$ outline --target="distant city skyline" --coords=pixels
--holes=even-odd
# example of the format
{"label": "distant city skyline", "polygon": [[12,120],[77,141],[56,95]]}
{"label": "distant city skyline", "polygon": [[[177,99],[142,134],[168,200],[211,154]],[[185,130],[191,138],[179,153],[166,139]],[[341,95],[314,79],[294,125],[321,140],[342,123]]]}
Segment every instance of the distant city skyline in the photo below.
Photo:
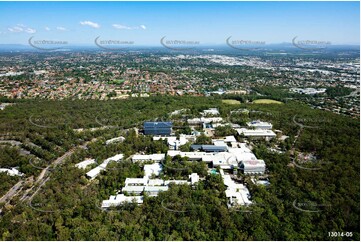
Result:
{"label": "distant city skyline", "polygon": [[71,45],[92,45],[97,37],[107,40],[134,42],[135,45],[160,46],[160,39],[165,37],[169,40],[190,41],[198,42],[202,45],[219,45],[226,44],[226,39],[231,36],[235,40],[240,40],[260,42],[267,44],[290,43],[297,36],[298,40],[319,41],[327,41],[334,45],[359,45],[360,41],[360,2],[0,2],[2,13],[0,17],[0,44],[28,44],[29,38],[33,37],[38,40],[64,41]]}

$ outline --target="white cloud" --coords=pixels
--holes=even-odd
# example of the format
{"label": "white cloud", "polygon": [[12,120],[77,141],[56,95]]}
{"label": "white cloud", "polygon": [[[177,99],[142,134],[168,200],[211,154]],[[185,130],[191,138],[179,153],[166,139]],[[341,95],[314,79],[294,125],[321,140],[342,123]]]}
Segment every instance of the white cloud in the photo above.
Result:
{"label": "white cloud", "polygon": [[113,24],[112,26],[117,29],[130,29],[132,28],[124,25],[117,24]]}
{"label": "white cloud", "polygon": [[145,30],[146,28],[146,26],[145,25],[135,26],[137,27],[132,27],[124,25],[118,24],[113,24],[112,26],[117,29],[123,29],[130,30],[141,29]]}
{"label": "white cloud", "polygon": [[46,32],[47,31],[48,31],[52,30],[48,27],[45,27]]}
{"label": "white cloud", "polygon": [[68,30],[64,27],[58,26],[56,29],[60,31],[66,31]]}
{"label": "white cloud", "polygon": [[25,32],[31,34],[37,33],[36,32],[36,30],[32,28],[28,27],[24,26],[26,25],[21,24],[17,24],[17,25],[13,27],[9,27],[8,30],[9,31],[15,33]]}
{"label": "white cloud", "polygon": [[27,33],[32,34],[36,33],[36,30],[31,28],[26,28],[24,31]]}
{"label": "white cloud", "polygon": [[89,26],[93,28],[100,28],[100,25],[97,23],[89,21],[81,21],[80,24],[85,26]]}
{"label": "white cloud", "polygon": [[16,26],[15,27],[9,28],[7,29],[11,32],[23,32],[24,30],[22,27]]}

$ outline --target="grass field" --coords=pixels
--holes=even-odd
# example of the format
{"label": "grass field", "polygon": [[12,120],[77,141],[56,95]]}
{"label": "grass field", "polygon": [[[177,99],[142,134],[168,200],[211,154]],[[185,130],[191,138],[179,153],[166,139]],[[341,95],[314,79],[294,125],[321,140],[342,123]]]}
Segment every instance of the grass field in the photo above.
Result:
{"label": "grass field", "polygon": [[233,105],[241,104],[240,101],[232,99],[226,99],[221,101],[224,102],[222,103]]}
{"label": "grass field", "polygon": [[282,102],[270,99],[257,99],[259,100],[254,100],[253,103],[256,104],[283,104]]}

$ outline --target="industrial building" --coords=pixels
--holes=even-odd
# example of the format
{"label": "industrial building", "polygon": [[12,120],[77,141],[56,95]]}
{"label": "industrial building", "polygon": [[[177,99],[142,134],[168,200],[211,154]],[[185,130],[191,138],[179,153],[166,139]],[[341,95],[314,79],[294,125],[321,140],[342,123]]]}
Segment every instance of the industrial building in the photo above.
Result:
{"label": "industrial building", "polygon": [[164,136],[169,135],[172,133],[172,122],[144,122],[143,129],[144,127],[144,134],[147,135],[160,135]]}

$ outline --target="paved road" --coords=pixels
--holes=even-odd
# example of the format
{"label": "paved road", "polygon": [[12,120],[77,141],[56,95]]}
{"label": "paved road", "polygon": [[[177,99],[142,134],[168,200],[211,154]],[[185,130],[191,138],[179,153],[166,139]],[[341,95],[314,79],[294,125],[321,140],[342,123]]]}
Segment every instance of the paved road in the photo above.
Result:
{"label": "paved road", "polygon": [[14,185],[4,196],[0,198],[0,203],[2,203],[8,201],[9,199],[11,200],[12,198],[22,186],[23,182],[24,181],[20,181]]}
{"label": "paved road", "polygon": [[[50,176],[50,175],[49,170],[50,172],[50,165],[47,166],[47,167],[43,169],[33,186],[26,191],[21,200],[27,200],[31,201],[36,194],[40,191],[41,187],[45,185],[45,183],[49,180]],[[64,160],[70,156],[75,152],[76,148],[72,148],[72,149],[67,152],[63,155],[55,160],[52,164],[54,168],[53,169],[58,165],[62,163]],[[86,142],[82,145],[79,145],[77,148],[86,148],[89,143],[97,140],[97,138],[95,138],[90,141]],[[36,184],[40,184],[37,190],[30,196],[28,195],[33,189]],[[49,172],[49,175],[49,176],[45,176],[48,174]]]}

